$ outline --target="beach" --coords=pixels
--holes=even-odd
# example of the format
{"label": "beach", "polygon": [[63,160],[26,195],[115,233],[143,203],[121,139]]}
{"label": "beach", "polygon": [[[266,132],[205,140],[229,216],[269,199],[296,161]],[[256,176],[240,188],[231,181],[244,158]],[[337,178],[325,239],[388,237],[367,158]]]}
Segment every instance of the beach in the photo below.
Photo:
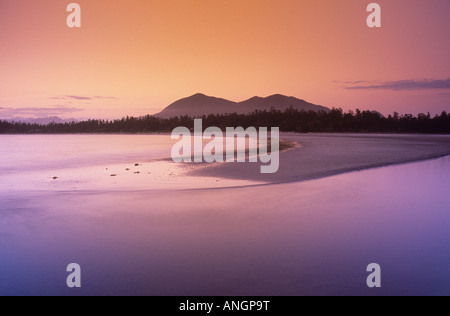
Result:
{"label": "beach", "polygon": [[[281,314],[279,307],[300,312],[304,309],[294,300],[282,306],[271,296],[450,296],[450,40],[450,0],[422,1],[255,1],[58,1],[0,1],[0,296],[156,296],[150,309],[171,312],[260,311]],[[175,296],[168,304],[158,296]]]}
{"label": "beach", "polygon": [[[75,135],[46,137],[40,136],[9,136],[2,149],[0,190],[13,190],[17,191],[38,190],[66,191],[81,190],[161,190],[206,189],[287,183],[315,179],[355,171],[442,157],[450,154],[450,136],[422,135],[327,134],[291,134],[283,133],[281,137],[282,146],[279,171],[273,174],[264,174],[260,173],[261,163],[174,163],[170,157],[171,148],[175,141],[170,140],[170,135]],[[18,144],[24,147],[19,149]]]}
{"label": "beach", "polygon": [[[280,174],[260,175],[260,164],[236,163],[207,165],[175,164],[165,159],[165,151],[170,148],[169,136],[135,135],[110,135],[24,136],[3,138],[4,147],[28,144],[17,148],[13,161],[1,160],[0,191],[2,220],[0,224],[0,295],[327,295],[449,295],[448,249],[450,200],[448,196],[450,157],[437,158],[449,153],[449,136],[359,135],[318,135],[284,134],[282,138],[302,145],[280,153]],[[366,286],[366,265],[379,262],[383,270],[383,288],[374,292]],[[82,289],[69,289],[66,285],[66,268],[69,263],[78,263],[82,269]],[[146,146],[154,146],[150,157]]]}
{"label": "beach", "polygon": [[280,137],[285,141],[301,145],[296,148],[292,148],[280,154],[280,170],[275,174],[260,174],[259,166],[251,163],[217,165],[210,168],[204,168],[191,173],[195,175],[213,177],[219,177],[231,179],[243,179],[274,184],[310,180],[350,172],[404,163],[420,161],[450,155],[450,136],[441,135],[409,135],[355,134],[284,134]]}

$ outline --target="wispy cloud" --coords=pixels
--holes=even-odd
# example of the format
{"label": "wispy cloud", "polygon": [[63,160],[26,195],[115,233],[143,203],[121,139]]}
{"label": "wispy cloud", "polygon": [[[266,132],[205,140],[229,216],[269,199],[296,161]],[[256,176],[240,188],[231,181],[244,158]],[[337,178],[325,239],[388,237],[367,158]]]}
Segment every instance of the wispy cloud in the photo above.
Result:
{"label": "wispy cloud", "polygon": [[92,100],[92,98],[90,97],[81,96],[65,95],[67,96],[63,96],[68,99],[81,100]]}
{"label": "wispy cloud", "polygon": [[94,96],[93,99],[104,99],[115,100],[119,99],[117,97],[105,96]]}
{"label": "wispy cloud", "polygon": [[357,81],[351,82],[340,82],[346,85],[344,88],[350,90],[391,90],[395,91],[414,90],[445,90],[450,89],[450,78],[446,79],[431,79],[409,80],[390,81],[382,82]]}
{"label": "wispy cloud", "polygon": [[43,117],[54,116],[83,111],[83,109],[77,108],[73,108],[62,106],[55,106],[53,107],[35,107],[13,108],[0,108],[0,116],[5,117],[25,116],[28,117]]}
{"label": "wispy cloud", "polygon": [[48,98],[51,100],[92,100],[92,98],[90,97],[78,96],[64,95],[66,96],[61,96]]}
{"label": "wispy cloud", "polygon": [[54,100],[71,100],[86,101],[98,99],[108,99],[113,100],[117,99],[116,97],[106,96],[85,96],[69,95],[66,95],[62,96],[52,97],[49,99]]}
{"label": "wispy cloud", "polygon": [[358,80],[360,81],[335,81],[337,80],[333,81],[333,83],[336,83],[350,85],[363,84],[373,83],[373,80],[372,82],[370,81]]}

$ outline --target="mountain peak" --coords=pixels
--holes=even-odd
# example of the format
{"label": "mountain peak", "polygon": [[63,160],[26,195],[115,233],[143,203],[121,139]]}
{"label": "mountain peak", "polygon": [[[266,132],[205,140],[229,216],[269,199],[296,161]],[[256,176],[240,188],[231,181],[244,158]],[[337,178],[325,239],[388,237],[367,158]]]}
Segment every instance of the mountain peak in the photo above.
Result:
{"label": "mountain peak", "polygon": [[266,98],[292,98],[281,94],[275,94],[273,95],[272,95]]}
{"label": "mountain peak", "polygon": [[177,101],[171,104],[156,116],[163,118],[182,116],[200,117],[205,115],[216,114],[225,114],[230,113],[247,114],[257,110],[269,110],[273,108],[283,111],[291,107],[295,109],[309,111],[330,111],[330,109],[322,106],[316,105],[294,97],[289,97],[281,94],[277,94],[264,98],[257,96],[239,103],[219,98],[208,96],[200,92],[189,97]]}
{"label": "mountain peak", "polygon": [[265,98],[268,99],[280,100],[284,100],[288,99],[289,100],[304,101],[303,99],[299,99],[295,97],[291,96],[288,96],[280,94],[275,94]]}
{"label": "mountain peak", "polygon": [[193,95],[187,98],[208,98],[210,97],[206,95],[201,93],[197,93]]}

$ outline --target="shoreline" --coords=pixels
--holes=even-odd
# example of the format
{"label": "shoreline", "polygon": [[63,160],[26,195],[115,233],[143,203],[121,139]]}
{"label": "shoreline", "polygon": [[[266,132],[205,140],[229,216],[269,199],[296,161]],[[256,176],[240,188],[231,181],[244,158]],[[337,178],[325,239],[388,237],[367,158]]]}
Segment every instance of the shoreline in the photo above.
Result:
{"label": "shoreline", "polygon": [[300,180],[287,181],[283,182],[262,183],[258,183],[246,185],[221,187],[202,188],[182,189],[178,191],[207,191],[231,189],[256,188],[261,187],[274,186],[305,183],[306,182],[320,180],[332,177],[359,172],[397,166],[412,164],[429,161],[437,160],[448,157],[450,156],[450,154],[445,154],[416,160],[401,162],[389,164],[373,166],[368,166],[364,168],[358,169],[352,169],[337,171],[338,172],[324,174],[316,177],[307,178]]}
{"label": "shoreline", "polygon": [[373,134],[309,134],[305,135],[289,133],[281,135],[284,143],[291,143],[290,147],[280,151],[280,169],[278,173],[271,175],[263,175],[258,172],[259,164],[243,163],[233,163],[214,164],[204,168],[191,171],[187,175],[207,177],[219,177],[225,179],[256,181],[262,183],[257,185],[286,184],[320,179],[347,173],[431,160],[442,158],[450,155],[450,137],[445,135]]}
{"label": "shoreline", "polygon": [[[364,283],[366,276],[356,272],[373,260],[382,260],[382,264],[392,267],[393,287],[383,287],[385,294],[412,294],[449,293],[450,287],[438,281],[450,275],[447,268],[449,228],[448,197],[450,157],[439,160],[357,173],[306,182],[248,187],[223,187],[222,181],[213,189],[214,178],[198,184],[199,190],[190,189],[203,178],[185,177],[185,170],[177,164],[108,165],[109,170],[93,166],[78,170],[71,168],[56,181],[48,179],[48,186],[41,178],[55,175],[44,171],[32,178],[25,173],[16,190],[0,191],[3,219],[0,228],[2,239],[0,267],[7,278],[0,285],[0,293],[11,295],[23,293],[25,287],[30,294],[63,295],[69,291],[59,277],[49,279],[49,271],[57,271],[74,261],[88,267],[92,286],[83,287],[83,294],[90,295],[215,295],[329,295],[342,294],[342,284],[348,284],[344,294],[374,293]],[[358,140],[340,136],[338,142],[328,137],[309,137],[302,140],[303,148],[285,152],[282,156],[304,159],[307,153],[326,152],[347,144],[342,153],[371,141],[365,138],[357,144],[351,142]],[[404,263],[418,257],[411,264],[411,271],[417,277],[412,280],[404,273]],[[439,146],[430,140],[418,146],[426,151],[437,151]],[[386,148],[385,141],[359,148],[361,151]],[[170,180],[173,169],[181,169],[174,177],[180,187],[171,182],[164,187],[162,181]],[[391,145],[403,151],[402,140],[396,139]],[[146,181],[152,177],[155,181],[153,190]],[[84,175],[89,183],[72,177]],[[112,172],[123,172],[119,177],[109,177]],[[110,275],[122,275],[126,277],[112,279]],[[230,185],[239,185],[238,181],[230,180]],[[156,168],[160,176],[147,168]],[[108,152],[103,158],[112,158]]]}
{"label": "shoreline", "polygon": [[[154,190],[167,191],[208,190],[254,187],[278,184],[288,184],[320,179],[353,172],[435,159],[450,155],[450,136],[431,135],[363,134],[308,134],[284,133],[280,134],[279,171],[274,174],[260,174],[261,163],[239,162],[229,163],[175,163],[169,158],[160,158],[170,151],[170,137],[157,138],[159,146],[153,147],[155,139],[143,137],[130,139],[125,137],[119,147],[110,139],[96,139],[90,146],[94,148],[93,157],[82,155],[48,161],[46,156],[40,157],[42,162],[23,166],[17,161],[5,166],[0,189],[11,192],[38,191],[127,191],[150,191]],[[97,155],[95,143],[108,141],[110,151]],[[58,140],[60,145],[66,146],[67,141],[63,138]],[[77,139],[78,144],[84,144],[84,139]],[[48,145],[48,139],[40,145]]]}

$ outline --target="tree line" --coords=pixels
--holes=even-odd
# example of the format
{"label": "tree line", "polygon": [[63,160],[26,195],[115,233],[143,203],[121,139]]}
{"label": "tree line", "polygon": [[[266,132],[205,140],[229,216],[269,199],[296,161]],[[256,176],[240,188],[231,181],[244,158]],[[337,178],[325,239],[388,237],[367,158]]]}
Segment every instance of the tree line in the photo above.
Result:
{"label": "tree line", "polygon": [[[279,127],[280,131],[306,133],[310,132],[345,133],[427,133],[446,134],[450,133],[450,115],[445,112],[433,117],[428,113],[415,116],[409,114],[401,115],[397,113],[384,117],[378,113],[370,111],[360,111],[360,110],[345,112],[341,109],[333,109],[328,112],[301,111],[291,108],[284,111],[274,110],[255,111],[247,115],[235,114],[225,114],[202,116],[204,128],[216,126],[224,130],[228,127]],[[194,117],[184,116],[165,119],[148,115],[140,117],[128,117],[116,120],[91,120],[67,123],[53,123],[45,125],[15,122],[0,121],[0,134],[57,134],[80,133],[147,133],[170,132],[175,128],[181,126],[194,128]]]}

